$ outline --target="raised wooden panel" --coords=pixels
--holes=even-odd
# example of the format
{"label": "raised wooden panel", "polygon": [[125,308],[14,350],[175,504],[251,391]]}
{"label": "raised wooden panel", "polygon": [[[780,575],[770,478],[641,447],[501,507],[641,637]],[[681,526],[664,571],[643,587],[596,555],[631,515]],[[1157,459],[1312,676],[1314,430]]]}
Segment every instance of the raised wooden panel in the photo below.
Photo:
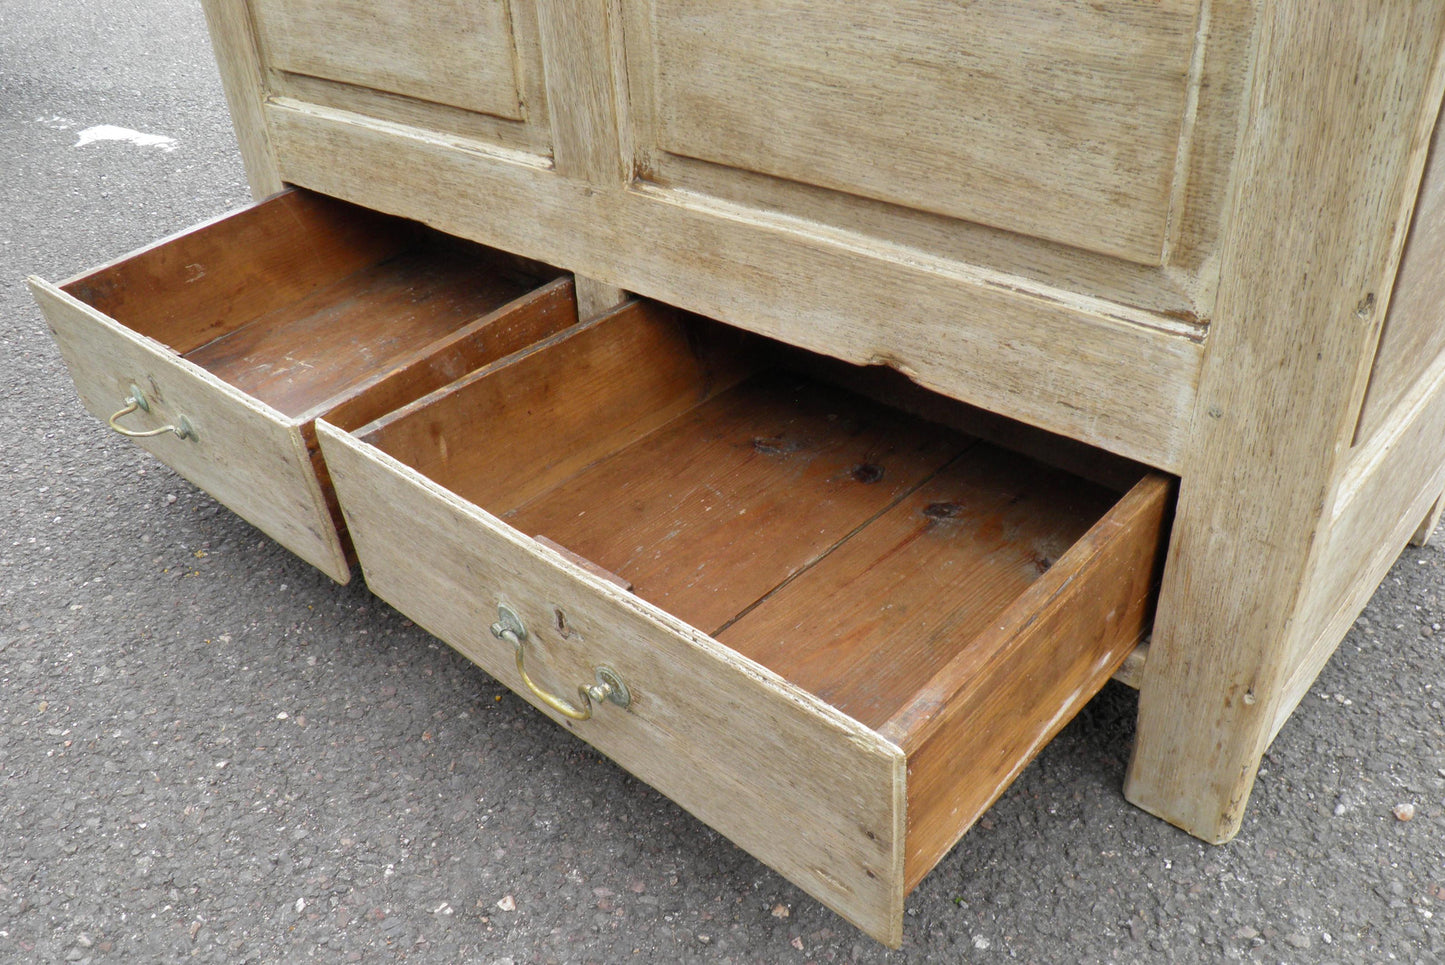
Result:
{"label": "raised wooden panel", "polygon": [[513,120],[525,118],[509,0],[429,0],[425,3],[395,3],[384,0],[253,0],[252,7],[267,67],[420,99]]}
{"label": "raised wooden panel", "polygon": [[1356,442],[1368,441],[1388,422],[1393,411],[1445,349],[1445,147],[1437,124],[1407,243],[1381,336],[1356,434]]}
{"label": "raised wooden panel", "polygon": [[819,4],[806,0],[740,5],[707,0],[624,0],[630,84],[642,175],[647,176],[655,152],[679,155],[998,227],[1144,263],[1161,264],[1166,243],[1177,160],[1188,109],[1200,0],[1117,0],[1095,3],[995,0],[963,5],[927,0],[882,5],[858,0]]}

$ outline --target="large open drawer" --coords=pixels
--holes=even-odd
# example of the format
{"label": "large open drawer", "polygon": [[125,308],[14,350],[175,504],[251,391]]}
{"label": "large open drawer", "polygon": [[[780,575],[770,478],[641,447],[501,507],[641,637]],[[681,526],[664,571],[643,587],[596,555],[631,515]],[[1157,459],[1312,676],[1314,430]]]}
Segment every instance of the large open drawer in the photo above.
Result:
{"label": "large open drawer", "polygon": [[370,589],[604,752],[881,941],[900,943],[903,899],[1046,742],[1112,674],[1146,629],[1170,497],[1170,481],[1149,473],[1121,494],[849,390],[849,371],[649,303],[635,302],[482,368],[367,425],[318,423],[318,435]]}
{"label": "large open drawer", "polygon": [[577,320],[571,282],[557,272],[390,217],[307,192],[291,191],[204,224],[57,285],[33,277],[29,281],[86,407],[282,544],[342,583],[350,579],[349,550],[316,444],[312,422],[321,413],[380,414]]}

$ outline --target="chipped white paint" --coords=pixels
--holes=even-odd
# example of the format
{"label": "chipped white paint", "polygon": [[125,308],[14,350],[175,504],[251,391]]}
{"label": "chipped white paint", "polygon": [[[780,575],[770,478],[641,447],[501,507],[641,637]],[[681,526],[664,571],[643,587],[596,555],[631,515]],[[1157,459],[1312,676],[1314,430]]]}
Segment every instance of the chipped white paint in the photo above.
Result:
{"label": "chipped white paint", "polygon": [[111,125],[97,125],[80,131],[75,147],[82,147],[88,144],[101,141],[126,141],[142,147],[156,147],[165,151],[173,151],[178,143],[172,138],[164,135],[144,133],[130,129]]}

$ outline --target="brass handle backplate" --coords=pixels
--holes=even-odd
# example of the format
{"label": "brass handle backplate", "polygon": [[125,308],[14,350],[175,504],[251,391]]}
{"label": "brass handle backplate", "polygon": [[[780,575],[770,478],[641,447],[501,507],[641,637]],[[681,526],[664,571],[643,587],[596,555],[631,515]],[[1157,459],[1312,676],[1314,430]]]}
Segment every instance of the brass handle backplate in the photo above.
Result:
{"label": "brass handle backplate", "polygon": [[185,416],[180,416],[176,424],[163,426],[152,430],[136,430],[128,429],[118,424],[118,420],[136,411],[150,413],[151,409],[149,401],[138,387],[133,384],[130,387],[130,395],[126,398],[124,407],[110,416],[107,422],[111,428],[122,435],[133,438],[143,438],[159,436],[169,432],[182,439],[198,440],[198,436],[194,428]]}
{"label": "brass handle backplate", "polygon": [[512,644],[518,673],[528,690],[548,707],[571,720],[585,721],[593,716],[594,702],[609,701],[623,708],[629,707],[631,703],[630,691],[617,673],[608,666],[595,667],[596,683],[578,685],[579,706],[545,691],[535,684],[525,669],[525,649],[528,635],[524,625],[516,613],[503,603],[498,605],[498,621],[491,626],[491,632],[496,637]]}

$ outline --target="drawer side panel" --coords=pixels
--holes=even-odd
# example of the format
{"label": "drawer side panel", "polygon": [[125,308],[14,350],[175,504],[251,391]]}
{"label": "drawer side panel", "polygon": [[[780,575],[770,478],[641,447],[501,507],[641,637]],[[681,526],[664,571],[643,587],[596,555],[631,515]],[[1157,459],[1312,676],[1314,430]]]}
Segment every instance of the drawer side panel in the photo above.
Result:
{"label": "drawer side panel", "polygon": [[519,614],[529,631],[527,672],[549,689],[575,702],[577,684],[592,683],[595,665],[614,668],[633,693],[630,709],[602,703],[591,720],[574,724],[546,711],[585,740],[874,937],[897,946],[902,936],[903,753],[879,736],[703,635],[546,549],[391,458],[322,421],[317,430],[368,584],[374,592],[526,698],[532,699],[518,675],[511,646],[488,632],[502,601]]}
{"label": "drawer side panel", "polygon": [[974,640],[883,731],[905,747],[909,753],[907,887],[912,889],[1039,752],[1115,672],[1149,628],[1154,588],[1162,562],[1173,483],[1161,474],[1149,474],[982,634]]}
{"label": "drawer side panel", "polygon": [[170,433],[134,441],[291,551],[341,583],[347,582],[351,572],[298,427],[154,341],[132,331],[48,283],[33,277],[29,283],[68,367],[84,406],[103,421],[123,407],[133,383],[152,401],[153,413],[134,413],[126,419],[137,429],[151,429],[184,415],[197,430],[198,440],[182,439]]}

